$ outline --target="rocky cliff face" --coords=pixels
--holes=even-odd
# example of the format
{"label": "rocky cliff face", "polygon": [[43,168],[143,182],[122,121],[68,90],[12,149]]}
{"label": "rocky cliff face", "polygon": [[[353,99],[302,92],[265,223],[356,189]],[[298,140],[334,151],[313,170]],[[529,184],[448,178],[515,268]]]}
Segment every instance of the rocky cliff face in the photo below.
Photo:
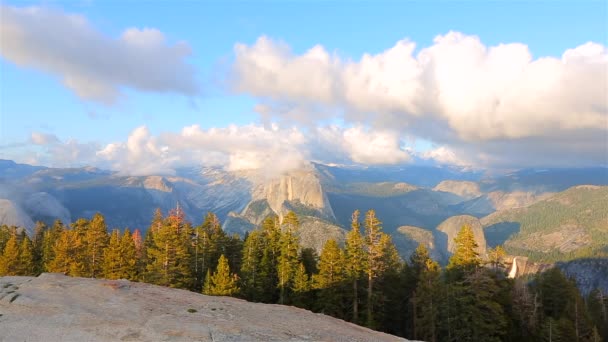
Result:
{"label": "rocky cliff face", "polygon": [[228,341],[406,341],[397,337],[367,329],[335,318],[288,306],[253,303],[229,297],[211,297],[187,291],[122,280],[115,281],[98,279],[72,278],[57,274],[43,274],[38,277],[0,277],[0,341]]}
{"label": "rocky cliff face", "polygon": [[319,211],[320,215],[330,219],[334,219],[334,214],[316,173],[311,169],[305,169],[292,171],[261,183],[255,186],[252,192],[252,200],[266,200],[273,211],[281,216],[286,213],[285,202],[290,202],[297,201],[305,206]]}
{"label": "rocky cliff face", "polygon": [[438,191],[449,192],[457,195],[464,198],[469,199],[475,198],[481,196],[482,194],[478,183],[469,181],[462,181],[446,180],[441,182],[433,188],[434,191]]}
{"label": "rocky cliff face", "polygon": [[478,245],[477,252],[483,257],[486,253],[486,241],[482,225],[479,220],[475,217],[467,215],[452,216],[439,225],[436,230],[435,239],[437,246],[443,251],[448,251],[443,255],[446,259],[453,254],[455,247],[454,239],[465,224],[471,227]]}
{"label": "rocky cliff face", "polygon": [[12,201],[5,199],[0,199],[0,222],[5,225],[12,226],[24,227],[27,231],[31,233],[34,225],[33,221],[29,217],[23,210],[22,208]]}

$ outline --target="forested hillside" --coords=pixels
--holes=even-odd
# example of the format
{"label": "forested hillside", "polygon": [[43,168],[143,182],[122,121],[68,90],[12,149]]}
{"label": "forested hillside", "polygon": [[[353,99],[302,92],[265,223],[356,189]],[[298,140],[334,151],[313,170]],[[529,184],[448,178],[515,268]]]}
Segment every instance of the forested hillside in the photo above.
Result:
{"label": "forested hillside", "polygon": [[464,225],[454,240],[454,251],[445,270],[432,258],[424,245],[419,246],[408,261],[401,260],[389,236],[382,231],[382,223],[372,209],[360,217],[358,210],[353,213],[350,230],[343,245],[329,239],[319,255],[312,249],[301,247],[297,234],[300,224],[299,216],[289,211],[280,222],[277,216],[270,215],[242,240],[238,235],[227,235],[222,229],[218,216],[208,213],[200,226],[191,226],[178,208],[165,216],[158,210],[144,238],[138,230],[108,231],[104,217],[97,213],[91,220],[79,219],[69,227],[57,220],[50,228],[39,222],[32,237],[15,227],[1,226],[0,231],[0,275],[35,275],[44,272],[58,272],[73,276],[133,280],[216,295],[234,296],[256,302],[285,304],[305,308],[393,334],[419,340],[435,341],[544,341],[550,336],[553,341],[597,341],[608,338],[608,295],[600,290],[593,290],[586,298],[581,295],[574,281],[568,279],[556,268],[540,275],[533,281],[507,279],[503,261],[505,254],[501,247],[489,250],[487,259],[480,257],[472,227]]}
{"label": "forested hillside", "polygon": [[482,221],[485,227],[486,236],[490,245],[504,244],[505,248],[509,254],[529,256],[532,260],[548,262],[573,259],[583,257],[608,257],[608,186],[589,186],[585,185],[573,187],[528,207],[500,211],[485,217]]}

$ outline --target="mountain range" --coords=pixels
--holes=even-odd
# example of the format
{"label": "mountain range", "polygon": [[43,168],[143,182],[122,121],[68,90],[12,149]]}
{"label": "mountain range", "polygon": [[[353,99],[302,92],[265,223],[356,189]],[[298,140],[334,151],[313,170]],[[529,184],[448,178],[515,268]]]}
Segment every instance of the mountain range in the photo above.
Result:
{"label": "mountain range", "polygon": [[509,253],[534,258],[551,258],[556,261],[573,256],[606,251],[608,237],[608,168],[532,169],[490,174],[479,171],[429,166],[401,166],[379,167],[339,166],[312,163],[304,167],[272,177],[254,170],[233,172],[211,167],[182,168],[169,175],[132,176],[90,167],[78,168],[52,168],[20,164],[7,160],[0,160],[0,224],[22,226],[31,232],[36,221],[51,223],[57,218],[67,224],[81,217],[89,218],[98,211],[104,215],[109,228],[138,228],[144,231],[149,225],[155,209],[159,208],[165,213],[179,205],[192,224],[199,224],[208,210],[216,213],[224,223],[224,229],[231,233],[244,234],[260,224],[267,215],[275,214],[281,217],[291,209],[297,213],[301,221],[300,236],[303,245],[319,250],[329,238],[342,241],[350,225],[351,215],[354,210],[374,209],[383,223],[383,230],[391,235],[403,258],[407,258],[420,242],[426,244],[435,258],[445,263],[451,252],[453,238],[464,223],[469,224],[474,230],[481,255],[490,247],[503,244]]}

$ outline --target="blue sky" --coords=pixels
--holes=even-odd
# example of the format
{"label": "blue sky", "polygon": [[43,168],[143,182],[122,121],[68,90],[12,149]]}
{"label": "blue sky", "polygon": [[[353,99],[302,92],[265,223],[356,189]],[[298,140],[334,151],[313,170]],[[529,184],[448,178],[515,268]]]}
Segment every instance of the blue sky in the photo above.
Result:
{"label": "blue sky", "polygon": [[[344,64],[359,61],[364,54],[379,55],[404,38],[416,43],[415,55],[423,49],[433,45],[435,37],[453,31],[477,37],[486,48],[511,43],[525,44],[534,59],[549,56],[559,59],[564,52],[591,41],[605,47],[607,42],[607,6],[605,1],[538,1],[530,2],[474,1],[350,2],[342,1],[284,2],[262,1],[219,2],[191,1],[161,2],[135,1],[81,1],[56,2],[2,1],[2,17],[6,16],[8,7],[36,6],[56,13],[81,15],[99,34],[117,40],[128,28],[153,28],[162,32],[168,45],[185,41],[192,52],[181,61],[193,67],[199,92],[194,95],[176,91],[164,92],[146,91],[119,84],[121,96],[117,102],[108,104],[82,97],[64,85],[62,74],[25,63],[18,64],[7,52],[12,46],[1,43],[0,77],[0,157],[50,164],[78,165],[79,161],[54,158],[54,150],[43,144],[32,144],[32,132],[56,137],[62,144],[72,140],[82,144],[95,143],[99,150],[110,143],[123,144],[136,128],[146,125],[150,137],[158,137],[168,132],[179,133],[184,127],[198,125],[201,130],[264,123],[254,108],[259,104],[271,105],[275,121],[286,117],[279,108],[321,108],[325,111],[353,112],[351,105],[342,101],[322,101],[279,89],[259,91],[234,79],[235,43],[254,48],[260,37],[268,37],[273,43],[289,45],[290,57],[302,56],[315,45],[321,45],[328,55],[337,57]],[[432,133],[416,134],[418,128],[404,128],[395,133],[401,149],[413,154],[441,148],[457,151],[453,158],[466,159],[470,155],[487,156],[470,158],[469,163],[487,167],[488,154],[505,154],[502,160],[532,141],[543,140],[538,146],[539,152],[552,142],[544,132],[522,133],[507,132],[477,139],[458,127],[449,114],[440,122],[433,122],[433,126],[449,125],[451,138],[438,137]],[[599,98],[600,110],[593,125],[580,128],[594,130],[593,150],[585,160],[574,158],[579,153],[575,150],[567,163],[599,164],[603,162],[605,128],[600,125],[606,117],[605,101]],[[375,124],[376,118],[384,116],[367,107],[363,111],[367,119],[348,119],[349,115],[324,116],[314,124],[320,126],[335,122],[342,128],[359,127],[361,132],[387,131],[387,126],[380,127]],[[358,153],[338,151],[336,160],[365,163],[368,158],[352,157]],[[555,124],[574,140],[582,133],[561,121]],[[281,127],[299,127],[305,133],[311,127],[290,117]],[[306,156],[331,162],[331,157],[319,156],[314,150]],[[483,144],[489,145],[489,151],[471,147]],[[388,159],[391,163],[405,161],[406,157]],[[431,124],[415,123],[406,127],[427,126]],[[108,163],[112,167],[122,163]],[[604,63],[599,70],[606,70]]]}

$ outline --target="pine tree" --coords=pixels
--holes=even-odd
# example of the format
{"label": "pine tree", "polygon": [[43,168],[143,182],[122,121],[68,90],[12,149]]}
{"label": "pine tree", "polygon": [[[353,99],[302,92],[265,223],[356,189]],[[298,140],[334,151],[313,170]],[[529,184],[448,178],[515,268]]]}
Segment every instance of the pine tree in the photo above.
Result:
{"label": "pine tree", "polygon": [[280,241],[281,239],[281,231],[279,222],[277,216],[271,215],[266,218],[262,223],[263,239],[263,246],[262,257],[259,268],[262,281],[263,292],[260,301],[269,303],[271,302],[275,302],[279,299],[278,288],[278,261],[281,249]]}
{"label": "pine tree", "polygon": [[6,243],[1,257],[0,258],[0,276],[13,276],[20,275],[21,268],[20,265],[20,254],[18,237],[17,233],[14,228],[10,237]]}
{"label": "pine tree", "polygon": [[364,242],[360,232],[359,211],[355,210],[351,217],[351,229],[346,237],[345,246],[345,266],[346,275],[352,286],[352,292],[351,296],[352,306],[352,322],[357,323],[359,320],[359,283],[363,276],[364,271],[366,268],[366,258]]}
{"label": "pine tree", "polygon": [[84,237],[85,254],[86,254],[85,260],[87,267],[87,272],[89,277],[97,277],[103,274],[103,252],[108,243],[109,239],[104,217],[100,213],[96,213],[88,224]]}
{"label": "pine tree", "polygon": [[64,230],[54,245],[53,252],[54,257],[50,262],[48,268],[50,272],[57,272],[72,276],[76,276],[78,277],[87,275],[85,263],[82,259],[83,254],[83,246],[81,238],[77,231],[73,230]]}
{"label": "pine tree", "polygon": [[304,264],[301,262],[296,270],[292,284],[292,291],[293,295],[292,300],[292,304],[299,307],[305,308],[309,308],[309,302],[307,299],[311,287],[309,275],[307,273]]}
{"label": "pine tree", "polygon": [[440,297],[440,268],[438,263],[429,258],[427,253],[425,258],[426,249],[422,243],[416,251],[417,257],[411,257],[419,262],[425,262],[416,266],[419,267],[417,278],[418,282],[412,299],[414,319],[414,329],[413,338],[433,342],[438,341],[439,308],[441,304]]}
{"label": "pine tree", "polygon": [[323,313],[342,318],[344,314],[342,305],[343,299],[342,294],[343,288],[343,284],[345,280],[345,271],[344,256],[342,251],[335,240],[331,239],[326,242],[320,255],[318,268],[320,273],[314,275],[313,279],[315,288],[319,290],[319,308]]}
{"label": "pine tree", "polygon": [[263,256],[264,238],[261,230],[254,230],[248,234],[245,240],[242,253],[243,257],[241,268],[241,275],[242,293],[247,300],[253,301],[257,301],[261,300],[264,289],[263,286],[263,280],[260,268]]}
{"label": "pine tree", "polygon": [[44,271],[51,271],[51,264],[55,257],[55,245],[65,230],[65,226],[63,224],[60,220],[56,220],[51,228],[45,231],[43,236],[42,247],[42,264]]}
{"label": "pine tree", "polygon": [[287,290],[291,287],[291,283],[297,267],[298,267],[298,257],[299,245],[297,236],[295,235],[299,226],[299,222],[295,214],[291,210],[285,217],[283,223],[284,228],[280,236],[279,244],[280,250],[277,262],[278,285],[280,292],[279,302],[284,305],[287,295]]}
{"label": "pine tree", "polygon": [[502,265],[504,259],[506,255],[506,252],[503,247],[499,245],[494,248],[488,250],[487,255],[488,253],[488,261],[495,271],[497,271],[500,265]]}
{"label": "pine tree", "polygon": [[183,213],[179,210],[173,210],[159,228],[158,223],[154,223],[152,239],[149,246],[146,251],[147,263],[145,280],[154,284],[179,288],[191,288],[193,282],[191,265],[190,244],[191,228],[184,220]]}
{"label": "pine tree", "polygon": [[48,228],[45,223],[38,221],[36,224],[34,231],[34,234],[32,238],[33,257],[34,267],[34,274],[37,275],[43,272],[44,268],[43,261],[43,247],[44,235]]}
{"label": "pine tree", "polygon": [[465,224],[454,239],[455,245],[455,250],[449,261],[447,268],[447,271],[454,270],[456,275],[461,275],[462,272],[471,272],[481,265],[481,260],[477,251],[478,246],[475,240],[474,234],[470,226]]}
{"label": "pine tree", "polygon": [[35,269],[33,249],[32,243],[28,236],[24,234],[24,236],[21,240],[19,251],[19,267],[18,265],[19,271],[19,275],[26,276],[30,276],[35,275]]}
{"label": "pine tree", "polygon": [[366,323],[367,327],[374,327],[373,310],[373,287],[375,278],[379,276],[384,271],[383,254],[383,245],[381,244],[382,232],[382,224],[378,218],[377,218],[374,210],[370,210],[366,212],[364,223],[365,231],[365,237],[364,237],[367,259],[365,272],[367,275],[368,284],[367,291],[367,312]]}
{"label": "pine tree", "polygon": [[222,254],[218,261],[217,270],[210,277],[210,285],[208,291],[209,292],[205,294],[220,296],[231,296],[236,294],[239,290],[237,284],[237,279],[236,274],[231,273],[227,258]]}
{"label": "pine tree", "polygon": [[120,243],[120,247],[121,255],[123,262],[122,273],[121,278],[132,280],[137,280],[138,264],[137,249],[136,245],[136,241],[131,234],[128,228],[124,230]]}
{"label": "pine tree", "polygon": [[120,233],[117,229],[112,231],[109,242],[108,246],[104,249],[104,254],[103,273],[105,278],[110,279],[120,279],[122,275],[121,268],[122,270],[121,246]]}

